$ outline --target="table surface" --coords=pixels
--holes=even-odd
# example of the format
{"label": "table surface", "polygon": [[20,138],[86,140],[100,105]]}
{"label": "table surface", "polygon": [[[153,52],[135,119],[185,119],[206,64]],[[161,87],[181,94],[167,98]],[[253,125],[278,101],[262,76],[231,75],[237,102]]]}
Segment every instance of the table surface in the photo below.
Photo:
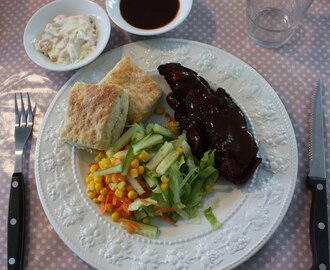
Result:
{"label": "table surface", "polygon": [[[250,41],[245,32],[245,1],[237,0],[195,0],[190,15],[180,26],[160,37],[188,39],[206,43],[222,49],[238,57],[256,69],[270,84],[282,100],[290,116],[295,132],[298,146],[299,162],[298,177],[292,202],[284,219],[274,234],[261,250],[237,269],[309,269],[311,262],[311,256],[309,240],[309,216],[311,196],[305,185],[305,181],[308,170],[308,151],[310,128],[311,101],[317,80],[321,78],[325,87],[325,110],[327,142],[327,150],[330,142],[330,124],[327,117],[330,113],[330,2],[326,0],[315,0],[291,39],[286,45],[279,49],[268,49],[257,46]],[[42,69],[29,60],[24,50],[22,39],[25,26],[32,14],[49,1],[45,0],[1,0],[0,5],[0,47],[1,51],[0,72],[0,122],[2,127],[0,131],[0,181],[2,188],[0,192],[0,269],[6,269],[7,218],[9,194],[9,185],[14,167],[14,117],[13,94],[19,92],[29,92],[33,101],[38,104],[32,141],[28,145],[28,157],[24,162],[24,169],[27,178],[26,187],[27,232],[25,261],[26,269],[91,269],[91,267],[74,254],[57,235],[45,215],[39,199],[35,183],[33,160],[36,140],[42,119],[51,101],[65,82],[72,76],[75,72],[53,72]],[[129,34],[112,23],[112,31],[110,40],[105,50],[107,51],[122,45],[147,38]],[[327,152],[327,174],[330,175],[329,152]],[[105,1],[98,0],[99,4],[105,9]]]}

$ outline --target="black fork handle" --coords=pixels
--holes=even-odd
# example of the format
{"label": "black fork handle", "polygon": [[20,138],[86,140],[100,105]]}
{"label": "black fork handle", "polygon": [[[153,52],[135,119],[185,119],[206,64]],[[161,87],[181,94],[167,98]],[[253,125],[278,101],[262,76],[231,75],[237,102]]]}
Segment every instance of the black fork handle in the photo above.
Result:
{"label": "black fork handle", "polygon": [[24,223],[25,219],[24,202],[25,198],[24,185],[24,178],[22,173],[14,173],[12,177],[10,193],[9,206],[8,212],[7,243],[7,260],[8,270],[19,270],[23,269],[24,245]]}

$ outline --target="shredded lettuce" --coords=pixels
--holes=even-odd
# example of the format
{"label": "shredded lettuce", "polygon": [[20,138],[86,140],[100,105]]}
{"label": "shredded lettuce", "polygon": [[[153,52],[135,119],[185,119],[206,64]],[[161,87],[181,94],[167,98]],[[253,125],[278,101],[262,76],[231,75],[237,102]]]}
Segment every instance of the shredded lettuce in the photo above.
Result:
{"label": "shredded lettuce", "polygon": [[216,217],[213,212],[212,207],[210,207],[205,210],[204,211],[204,215],[205,217],[208,221],[214,230],[215,229],[216,229],[220,227],[221,225],[218,221]]}
{"label": "shredded lettuce", "polygon": [[[139,195],[144,194],[144,199],[137,198],[129,205],[128,210],[134,212],[134,216],[136,220],[140,220],[146,216],[163,216],[164,214],[175,223],[180,218],[187,220],[197,217],[200,213],[202,202],[206,194],[205,187],[214,185],[218,177],[218,171],[214,166],[215,162],[214,157],[214,151],[206,151],[200,160],[193,156],[192,152],[187,140],[185,131],[179,135],[175,134],[171,130],[157,124],[149,124],[145,127],[141,124],[135,124],[127,130],[113,147],[107,152],[108,156],[115,156],[121,149],[125,157],[121,168],[118,167],[119,172],[126,177],[128,181]],[[135,178],[130,175],[131,161],[138,156],[143,149],[150,154],[150,159],[141,164],[144,168],[142,177],[147,184],[142,186]],[[214,228],[220,226],[213,213],[211,208],[204,211],[204,215]],[[124,146],[128,146],[128,150],[122,150]]]}
{"label": "shredded lettuce", "polygon": [[128,210],[132,211],[136,211],[141,209],[143,206],[147,206],[152,205],[157,203],[157,201],[152,199],[148,198],[142,200],[138,198],[134,202],[129,205]]}

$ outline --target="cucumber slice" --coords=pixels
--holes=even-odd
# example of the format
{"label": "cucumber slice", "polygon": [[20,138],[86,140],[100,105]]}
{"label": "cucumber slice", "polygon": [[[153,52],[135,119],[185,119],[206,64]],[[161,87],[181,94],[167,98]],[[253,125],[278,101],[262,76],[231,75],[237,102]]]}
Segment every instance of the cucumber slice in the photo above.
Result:
{"label": "cucumber slice", "polygon": [[165,157],[169,152],[174,151],[174,148],[172,144],[168,142],[165,142],[161,147],[153,158],[147,163],[146,168],[149,170],[154,170],[158,165]]}
{"label": "cucumber slice", "polygon": [[115,166],[100,170],[94,172],[93,175],[93,176],[97,177],[106,175],[114,173],[121,173],[122,171],[122,164],[119,164],[115,165]]}
{"label": "cucumber slice", "polygon": [[125,224],[125,220],[127,222],[134,224],[135,225],[136,225],[134,232],[135,233],[145,237],[153,238],[153,239],[157,237],[158,229],[158,227],[152,225],[146,224],[140,222],[122,218],[122,219],[119,220],[124,222],[121,222],[121,224],[126,230],[127,228]]}
{"label": "cucumber slice", "polygon": [[123,175],[127,175],[129,168],[130,163],[131,163],[134,158],[135,157],[133,153],[133,149],[131,145],[128,150],[123,164],[122,173]]}
{"label": "cucumber slice", "polygon": [[173,132],[167,128],[164,127],[156,123],[156,124],[153,125],[153,132],[156,133],[157,133],[164,136],[165,137],[172,139],[176,139],[178,136]]}
{"label": "cucumber slice", "polygon": [[130,183],[138,194],[141,195],[144,193],[145,193],[145,191],[138,181],[134,178],[129,175],[127,175],[128,182]]}
{"label": "cucumber slice", "polygon": [[138,221],[142,220],[143,218],[147,217],[147,215],[145,211],[143,210],[139,210],[141,211],[134,211],[134,218]]}
{"label": "cucumber slice", "polygon": [[112,156],[126,145],[131,139],[135,132],[142,128],[137,124],[133,124],[116,142],[116,143],[112,145],[108,151],[107,150],[106,154],[108,157],[112,157]]}
{"label": "cucumber slice", "polygon": [[159,164],[156,169],[156,172],[161,175],[164,175],[165,173],[170,167],[178,158],[180,155],[177,151],[173,150],[175,151],[170,152]]}
{"label": "cucumber slice", "polygon": [[161,143],[163,142],[163,136],[162,136],[158,134],[153,134],[155,135],[148,135],[146,136],[141,140],[132,146],[133,148],[133,152],[135,156],[139,151]]}
{"label": "cucumber slice", "polygon": [[145,173],[144,172],[143,177],[147,183],[148,185],[151,189],[155,187],[156,187],[157,183],[157,179],[151,176],[147,173]]}

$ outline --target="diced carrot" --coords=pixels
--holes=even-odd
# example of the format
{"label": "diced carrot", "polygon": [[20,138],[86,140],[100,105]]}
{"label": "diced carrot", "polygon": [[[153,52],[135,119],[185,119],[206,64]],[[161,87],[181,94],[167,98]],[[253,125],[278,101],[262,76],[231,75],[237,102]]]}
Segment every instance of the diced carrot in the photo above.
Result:
{"label": "diced carrot", "polygon": [[171,224],[171,225],[176,226],[176,225],[172,219],[170,218],[165,214],[164,214],[160,217],[165,221],[166,221]]}
{"label": "diced carrot", "polygon": [[172,212],[176,210],[176,208],[174,207],[169,208],[163,207],[158,207],[154,209],[153,208],[153,212],[155,212],[159,211],[164,214],[165,213]]}
{"label": "diced carrot", "polygon": [[106,203],[105,202],[101,202],[99,206],[100,213],[103,215],[106,211]]}
{"label": "diced carrot", "polygon": [[111,178],[112,182],[116,183],[120,182],[121,178],[121,174],[119,173],[113,173],[111,176]]}
{"label": "diced carrot", "polygon": [[130,234],[135,232],[135,231],[140,229],[140,226],[137,224],[133,222],[131,222],[127,220],[120,220],[120,221],[124,226],[125,224],[126,229]]}
{"label": "diced carrot", "polygon": [[122,206],[123,206],[123,210],[128,213],[130,212],[128,209],[129,206],[132,202],[133,201],[127,198],[124,198]]}
{"label": "diced carrot", "polygon": [[112,205],[115,206],[116,206],[117,202],[117,196],[113,196],[112,201]]}
{"label": "diced carrot", "polygon": [[172,117],[169,113],[165,112],[165,116],[168,120],[169,121],[175,121],[174,117]]}
{"label": "diced carrot", "polygon": [[108,193],[106,196],[106,197],[105,201],[101,202],[99,207],[101,215],[102,213],[103,215],[106,211],[106,207],[109,202],[111,198],[111,195]]}
{"label": "diced carrot", "polygon": [[123,208],[120,212],[120,216],[122,216],[124,218],[131,218],[133,215],[134,214],[130,211],[126,212],[126,210],[125,212]]}

